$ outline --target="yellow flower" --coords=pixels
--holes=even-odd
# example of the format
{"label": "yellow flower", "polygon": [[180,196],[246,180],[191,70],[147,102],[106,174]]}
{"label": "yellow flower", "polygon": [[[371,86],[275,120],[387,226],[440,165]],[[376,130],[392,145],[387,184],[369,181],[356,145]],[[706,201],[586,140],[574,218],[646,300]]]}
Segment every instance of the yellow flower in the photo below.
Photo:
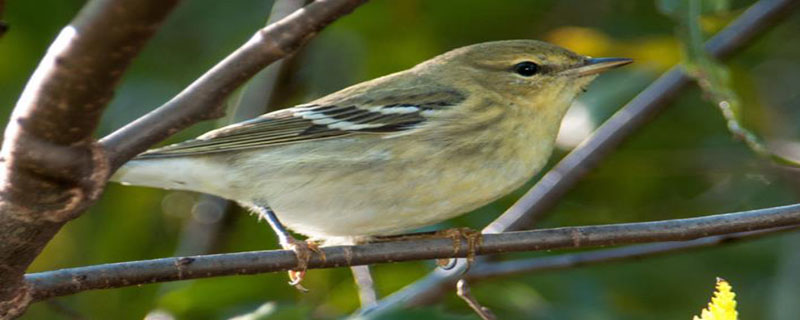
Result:
{"label": "yellow flower", "polygon": [[695,316],[692,320],[734,320],[738,319],[738,313],[736,310],[735,294],[727,281],[721,278],[717,278],[716,290],[714,296],[709,304],[707,309],[703,309],[700,317]]}

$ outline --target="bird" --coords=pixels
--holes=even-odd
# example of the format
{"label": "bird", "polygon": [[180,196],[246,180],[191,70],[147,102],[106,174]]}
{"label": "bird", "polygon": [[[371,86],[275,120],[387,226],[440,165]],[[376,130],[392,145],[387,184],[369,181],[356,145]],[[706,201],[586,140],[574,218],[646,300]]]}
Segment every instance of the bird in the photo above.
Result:
{"label": "bird", "polygon": [[600,73],[633,62],[626,58],[591,58],[545,42],[525,39],[484,42],[451,50],[408,69],[354,85],[315,100],[210,131],[194,139],[144,152],[122,166],[111,179],[125,184],[206,193],[235,201],[266,219],[275,231],[283,248],[295,250],[300,261],[309,257],[308,247],[290,235],[288,229],[326,245],[361,244],[377,236],[395,235],[456,217],[493,201],[517,189],[541,170],[550,157],[562,118],[572,102]]}

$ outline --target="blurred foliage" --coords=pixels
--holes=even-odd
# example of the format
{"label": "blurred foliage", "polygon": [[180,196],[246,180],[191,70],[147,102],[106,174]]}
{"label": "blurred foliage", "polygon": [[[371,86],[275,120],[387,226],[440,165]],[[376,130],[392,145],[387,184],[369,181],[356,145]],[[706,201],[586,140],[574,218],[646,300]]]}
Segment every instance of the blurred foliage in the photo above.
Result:
{"label": "blurred foliage", "polygon": [[[800,166],[798,162],[771,152],[756,135],[741,124],[741,101],[731,85],[730,71],[727,66],[721,63],[704,50],[703,14],[707,13],[713,15],[728,10],[728,1],[716,0],[711,1],[689,0],[660,0],[659,3],[662,11],[676,19],[680,27],[680,34],[684,44],[684,57],[683,66],[687,73],[694,78],[710,100],[717,105],[726,121],[728,129],[735,137],[744,141],[753,151],[762,156],[773,159],[777,162],[785,165]],[[705,26],[712,27],[712,23]]]}
{"label": "blurred foliage", "polygon": [[[373,0],[323,31],[287,65],[273,103],[277,108],[299,103],[358,82],[403,69],[452,48],[484,41],[520,38],[544,39],[587,55],[632,57],[637,63],[600,77],[575,106],[583,108],[588,132],[601,123],[663,71],[682,60],[681,40],[675,36],[676,24],[656,1],[569,0],[447,1],[403,0]],[[699,88],[684,91],[665,112],[625,143],[564,198],[539,227],[611,223],[676,218],[751,209],[797,202],[800,191],[798,173],[772,165],[732,138],[714,105],[705,101]],[[781,236],[714,249],[641,260],[473,283],[473,294],[502,319],[686,319],[706,301],[708,280],[720,275],[738,285],[742,319],[795,319],[797,313],[781,312],[796,307],[800,292],[786,287],[784,281],[797,281],[797,237]],[[266,305],[262,311],[271,319],[331,319],[345,316],[358,307],[358,298],[347,268],[309,271],[305,285],[312,291],[303,295],[287,285],[285,274],[226,277],[83,293],[33,305],[23,319],[73,319],[77,315],[90,319],[220,319],[246,314]],[[126,74],[97,134],[105,135],[170,98],[250,36],[265,21],[271,2],[262,0],[217,1],[199,0],[183,2]],[[33,265],[31,271],[172,256],[182,240],[184,226],[192,217],[195,194],[110,185],[101,200],[84,215],[63,228]],[[740,120],[770,144],[777,142],[784,152],[798,154],[796,142],[800,136],[800,91],[800,41],[796,41],[800,17],[796,14],[727,62],[729,85],[741,101]],[[26,81],[55,35],[79,10],[84,1],[72,0],[8,1],[4,18],[11,28],[0,40],[0,107],[7,116]],[[266,225],[239,209],[223,217],[210,253],[276,248],[274,236]],[[373,268],[379,295],[387,295],[429,272],[434,266],[428,261],[380,265]],[[478,318],[452,293],[433,306],[397,312],[391,319],[474,319]],[[523,194],[524,188],[500,200],[435,228],[458,226],[483,227]],[[699,23],[704,33],[714,33],[744,10],[753,1],[702,1],[725,4],[708,10]],[[211,120],[177,134],[167,142],[191,138],[215,126]],[[511,254],[502,259],[548,255],[560,252]],[[555,161],[567,151],[562,149],[553,157]]]}

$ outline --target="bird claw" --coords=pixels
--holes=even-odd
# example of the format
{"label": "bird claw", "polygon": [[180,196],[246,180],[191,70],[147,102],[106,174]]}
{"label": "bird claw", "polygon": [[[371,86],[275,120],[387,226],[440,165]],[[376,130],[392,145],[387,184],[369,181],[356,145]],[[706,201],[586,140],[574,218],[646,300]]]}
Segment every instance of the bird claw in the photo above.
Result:
{"label": "bird claw", "polygon": [[288,272],[290,281],[287,283],[302,292],[308,292],[308,289],[302,286],[301,282],[302,282],[305,276],[309,261],[311,258],[313,252],[319,254],[323,262],[326,258],[324,252],[320,249],[318,244],[312,241],[300,241],[290,236],[281,246],[286,250],[292,250],[295,254],[298,262],[296,267]]}
{"label": "bird claw", "polygon": [[[452,239],[453,243],[454,253],[458,253],[461,249],[461,242],[463,238],[467,243],[467,253],[466,258],[467,264],[464,272],[466,273],[474,262],[482,240],[482,234],[478,231],[467,228],[454,228],[438,231],[437,230],[437,235],[446,237]],[[457,259],[437,259],[437,265],[444,270],[451,270],[457,265]]]}

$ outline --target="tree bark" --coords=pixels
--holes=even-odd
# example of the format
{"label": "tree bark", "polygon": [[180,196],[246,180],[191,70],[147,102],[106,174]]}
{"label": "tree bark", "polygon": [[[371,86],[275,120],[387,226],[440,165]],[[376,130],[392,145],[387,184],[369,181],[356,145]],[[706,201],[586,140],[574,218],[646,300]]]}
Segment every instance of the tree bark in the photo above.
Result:
{"label": "tree bark", "polygon": [[109,176],[118,166],[153,144],[194,123],[222,115],[221,104],[231,92],[264,67],[290,53],[335,19],[351,11],[367,0],[319,0],[286,18],[258,31],[252,39],[162,107],[120,130],[98,144],[92,135],[121,75],[179,0],[92,0],[85,6],[71,24],[64,28],[50,47],[26,86],[13,112],[5,133],[0,159],[0,240],[0,318],[13,318],[23,313],[33,297],[23,280],[24,271],[47,243],[66,222],[76,217],[100,195]]}
{"label": "tree bark", "polygon": [[61,31],[34,72],[16,104],[6,129],[0,159],[0,231],[0,301],[0,318],[15,317],[23,312],[32,297],[22,281],[24,271],[63,224],[77,216],[99,196],[110,171],[105,153],[92,137],[103,110],[112,97],[114,88],[127,67],[178,1],[102,0],[88,2],[73,21]]}
{"label": "tree bark", "polygon": [[[684,219],[593,226],[571,227],[490,234],[484,235],[474,254],[482,255],[526,251],[582,248],[652,242],[689,240],[731,233],[770,229],[774,232],[784,231],[778,227],[797,227],[800,223],[800,204],[749,211]],[[262,251],[180,257],[128,262],[65,269],[26,275],[26,279],[32,288],[35,301],[89,290],[124,287],[151,283],[231,275],[284,271],[295,268],[298,262],[295,253],[289,250]],[[403,261],[461,257],[470,255],[468,242],[464,239],[454,239],[447,236],[432,236],[412,240],[374,243],[354,246],[339,246],[320,248],[326,258],[314,255],[308,263],[309,268],[327,268]]]}

